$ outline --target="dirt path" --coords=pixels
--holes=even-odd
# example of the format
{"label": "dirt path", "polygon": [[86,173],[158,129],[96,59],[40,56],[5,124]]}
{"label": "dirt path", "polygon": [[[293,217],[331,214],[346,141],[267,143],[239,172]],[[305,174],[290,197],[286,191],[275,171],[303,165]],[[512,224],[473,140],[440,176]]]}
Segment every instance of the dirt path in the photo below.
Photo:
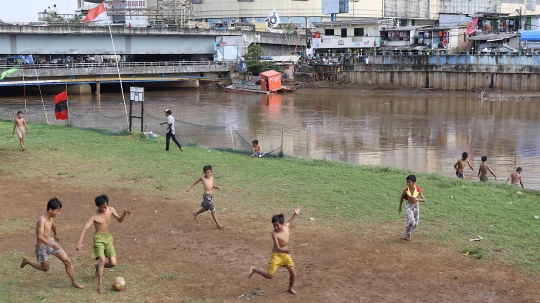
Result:
{"label": "dirt path", "polygon": [[[540,302],[540,288],[537,282],[523,275],[512,267],[464,257],[458,251],[437,245],[435,240],[421,234],[409,243],[398,238],[403,226],[382,225],[374,226],[325,221],[322,217],[312,221],[300,215],[292,229],[293,257],[298,273],[296,288],[300,295],[294,296],[287,294],[288,274],[285,269],[280,269],[273,280],[265,280],[259,276],[247,277],[250,266],[266,267],[271,247],[271,214],[262,213],[237,205],[232,201],[222,201],[218,192],[215,198],[219,219],[228,227],[223,231],[216,230],[209,214],[201,214],[198,224],[194,222],[191,213],[197,209],[200,197],[198,192],[188,194],[164,193],[161,197],[133,195],[129,190],[72,188],[66,179],[49,179],[14,182],[11,176],[4,175],[0,188],[0,200],[4,209],[0,215],[0,227],[5,228],[15,221],[19,225],[16,230],[0,233],[1,252],[17,252],[33,258],[35,220],[44,211],[46,200],[56,195],[65,205],[57,221],[62,244],[72,258],[79,256],[82,264],[76,271],[91,292],[95,289],[91,278],[93,262],[90,257],[91,235],[86,235],[84,252],[76,252],[74,248],[81,230],[90,213],[94,210],[93,200],[95,196],[104,193],[109,195],[112,206],[122,211],[127,205],[134,215],[121,224],[114,223],[112,228],[118,260],[132,285],[120,301],[177,302],[187,297],[202,300],[206,298],[219,301],[240,302],[249,299],[259,302]],[[144,291],[139,287],[149,287],[145,279],[156,282],[155,289],[144,289],[145,298],[129,296]],[[25,290],[43,287],[27,283]],[[286,218],[293,212],[289,210],[275,209],[285,212]],[[61,263],[55,262],[52,266],[61,268]],[[111,278],[112,274],[106,272],[106,279]],[[19,268],[14,268],[13,273],[21,272]],[[68,279],[60,276],[53,279]]]}

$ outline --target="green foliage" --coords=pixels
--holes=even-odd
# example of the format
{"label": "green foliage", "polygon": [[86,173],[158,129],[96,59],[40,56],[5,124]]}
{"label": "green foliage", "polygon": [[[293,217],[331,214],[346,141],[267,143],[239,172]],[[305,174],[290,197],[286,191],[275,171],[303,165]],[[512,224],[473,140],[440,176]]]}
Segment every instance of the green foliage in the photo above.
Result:
{"label": "green foliage", "polygon": [[283,73],[283,68],[269,61],[261,61],[257,59],[252,59],[254,60],[248,60],[246,61],[247,71],[252,73],[255,75],[261,74],[259,73],[269,70],[274,70]]}
{"label": "green foliage", "polygon": [[244,57],[249,60],[250,59],[260,59],[260,57],[264,56],[264,53],[260,45],[256,43],[252,43],[248,48],[248,52],[247,52]]}

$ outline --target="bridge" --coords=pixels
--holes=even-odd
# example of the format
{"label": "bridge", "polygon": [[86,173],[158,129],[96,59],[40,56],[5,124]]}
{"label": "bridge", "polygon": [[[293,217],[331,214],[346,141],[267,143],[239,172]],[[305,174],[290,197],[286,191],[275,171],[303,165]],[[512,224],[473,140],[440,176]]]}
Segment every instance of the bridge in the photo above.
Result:
{"label": "bridge", "polygon": [[234,64],[226,62],[178,61],[168,61],[164,62],[119,62],[117,67],[115,62],[105,63],[81,63],[59,64],[39,64],[11,66],[0,65],[0,70],[7,70],[11,68],[18,68],[20,69],[6,76],[0,83],[0,87],[20,86],[69,85],[70,93],[81,94],[91,93],[90,84],[96,84],[96,93],[100,93],[100,84],[119,83],[121,78],[123,84],[136,83],[150,83],[155,86],[160,83],[178,87],[198,87],[201,81],[222,81],[225,74],[234,69]]}
{"label": "bridge", "polygon": [[[289,55],[291,49],[297,48],[301,51],[307,42],[304,35],[249,31],[187,28],[157,28],[143,27],[131,28],[112,26],[111,30],[117,55],[136,55],[140,54],[159,55],[181,54],[192,55],[214,55],[214,43],[219,42],[238,46],[238,57],[242,56],[245,48],[255,42],[272,52],[277,52],[281,49],[280,53],[265,52],[265,55]],[[0,54],[10,55],[21,54],[46,55],[76,55],[80,54],[93,55],[115,54],[108,27],[96,26],[34,26],[0,25]]]}

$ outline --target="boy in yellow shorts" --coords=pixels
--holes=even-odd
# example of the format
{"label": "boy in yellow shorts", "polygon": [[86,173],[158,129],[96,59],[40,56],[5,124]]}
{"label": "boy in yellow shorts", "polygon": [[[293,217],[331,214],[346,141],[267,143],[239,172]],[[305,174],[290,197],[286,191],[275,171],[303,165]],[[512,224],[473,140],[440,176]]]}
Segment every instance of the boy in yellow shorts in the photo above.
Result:
{"label": "boy in yellow shorts", "polygon": [[297,205],[291,218],[284,224],[284,214],[273,215],[272,222],[274,229],[271,234],[274,245],[270,259],[267,272],[253,266],[251,267],[249,277],[251,277],[255,272],[267,279],[272,279],[278,267],[286,267],[290,275],[290,279],[288,291],[295,296],[298,293],[292,288],[295,282],[296,274],[294,267],[294,264],[290,255],[294,251],[288,247],[289,237],[289,227],[292,222],[300,212],[302,208]]}
{"label": "boy in yellow shorts", "polygon": [[[96,275],[98,278],[98,286],[97,291],[101,294],[106,293],[102,284],[104,268],[111,268],[116,266],[116,257],[113,242],[113,237],[108,231],[111,221],[111,214],[118,222],[122,222],[125,219],[126,215],[131,215],[131,211],[125,209],[121,216],[118,215],[113,207],[108,207],[108,198],[106,195],[102,195],[95,198],[95,203],[98,208],[92,215],[86,223],[80,236],[78,245],[76,249],[79,251],[83,246],[82,242],[86,231],[93,223],[95,228],[93,251],[92,252],[92,258],[97,259],[99,263],[95,265],[96,271]],[[106,262],[105,257],[109,260]]]}

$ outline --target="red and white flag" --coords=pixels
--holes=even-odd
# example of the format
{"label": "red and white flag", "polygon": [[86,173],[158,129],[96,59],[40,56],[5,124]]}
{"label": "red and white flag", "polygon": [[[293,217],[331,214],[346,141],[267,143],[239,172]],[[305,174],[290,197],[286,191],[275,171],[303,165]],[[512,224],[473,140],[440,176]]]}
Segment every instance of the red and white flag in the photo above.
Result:
{"label": "red and white flag", "polygon": [[105,9],[103,1],[101,4],[90,10],[89,9],[87,16],[80,22],[88,22],[105,20],[105,19],[107,15]]}
{"label": "red and white flag", "polygon": [[478,30],[478,17],[471,22],[469,24],[467,28],[467,35],[470,35]]}

